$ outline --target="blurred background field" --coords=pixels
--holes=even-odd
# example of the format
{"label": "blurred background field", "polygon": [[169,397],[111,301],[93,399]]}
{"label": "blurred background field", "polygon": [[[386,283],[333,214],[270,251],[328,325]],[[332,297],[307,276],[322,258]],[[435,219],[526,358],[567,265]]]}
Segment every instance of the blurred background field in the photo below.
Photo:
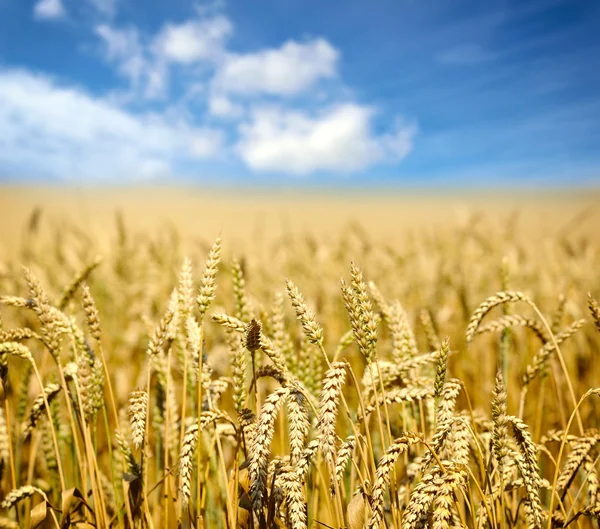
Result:
{"label": "blurred background field", "polygon": [[121,214],[130,229],[154,231],[174,227],[187,242],[199,238],[212,239],[220,232],[230,243],[255,245],[260,241],[271,241],[288,233],[316,234],[320,236],[335,235],[351,223],[358,223],[369,235],[382,240],[397,241],[416,231],[427,231],[476,218],[499,229],[512,218],[522,232],[537,242],[539,236],[556,234],[562,230],[572,230],[593,238],[600,235],[596,227],[600,221],[600,190],[591,189],[525,190],[459,190],[445,191],[386,189],[295,189],[274,191],[258,188],[240,188],[122,187],[37,187],[2,186],[0,190],[0,244],[8,251],[14,250],[22,236],[22,230],[35,208],[40,208],[44,225],[55,225],[71,221],[106,243],[107,227],[113,224],[117,213]]}

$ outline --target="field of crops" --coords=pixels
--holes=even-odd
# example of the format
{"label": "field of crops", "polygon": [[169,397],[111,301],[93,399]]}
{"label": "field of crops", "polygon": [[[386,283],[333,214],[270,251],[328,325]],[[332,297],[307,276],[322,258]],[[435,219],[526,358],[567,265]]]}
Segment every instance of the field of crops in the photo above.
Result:
{"label": "field of crops", "polygon": [[459,207],[445,205],[444,197],[344,199],[298,202],[255,197],[194,205],[187,196],[165,208],[156,194],[130,203],[114,200],[76,212],[76,200],[44,204],[42,195],[26,200],[13,190],[2,199],[0,275],[0,527],[94,528],[323,528],[482,529],[600,527],[600,308],[600,208],[594,198],[517,200],[472,197]]}

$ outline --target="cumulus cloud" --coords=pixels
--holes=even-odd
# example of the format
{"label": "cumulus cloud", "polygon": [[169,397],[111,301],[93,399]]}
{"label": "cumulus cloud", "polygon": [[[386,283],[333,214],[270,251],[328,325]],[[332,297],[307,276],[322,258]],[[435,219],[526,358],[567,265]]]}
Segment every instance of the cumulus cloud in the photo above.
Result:
{"label": "cumulus cloud", "polygon": [[136,115],[108,102],[94,97],[79,89],[60,86],[47,77],[24,71],[0,70],[0,166],[24,174],[42,177],[95,179],[149,178],[176,174],[179,163],[191,163],[214,155],[223,145],[222,133],[213,129],[195,127],[184,121],[167,121],[164,117],[152,115]]}
{"label": "cumulus cloud", "polygon": [[[51,78],[26,71],[0,70],[0,167],[39,175],[98,179],[141,178],[177,174],[180,167],[190,168],[200,159],[215,161],[224,146],[251,170],[302,175],[324,171],[351,173],[379,164],[402,160],[412,149],[415,128],[400,121],[383,131],[373,128],[375,109],[349,101],[339,88],[345,88],[338,76],[339,51],[325,39],[289,40],[274,48],[235,53],[228,45],[234,28],[217,3],[197,12],[197,16],[179,23],[167,22],[153,34],[146,34],[134,26],[120,27],[107,20],[94,26],[102,57],[130,86],[109,92],[104,99],[96,97],[81,89],[59,85]],[[115,14],[117,0],[85,0],[103,15]],[[223,130],[192,125],[203,118],[222,120]],[[124,106],[135,102],[136,110],[147,105],[151,98],[154,113],[133,113]],[[43,0],[39,3],[62,5],[60,0]]]}
{"label": "cumulus cloud", "polygon": [[287,96],[297,94],[308,89],[321,79],[331,78],[335,76],[339,52],[326,40],[320,38],[305,42],[288,41],[278,48],[263,50],[255,53],[237,54],[229,54],[218,68],[213,84],[214,90],[218,92],[237,94],[266,94]]}
{"label": "cumulus cloud", "polygon": [[176,63],[189,64],[203,60],[217,61],[224,55],[224,43],[231,34],[233,29],[231,22],[225,17],[220,15],[211,18],[196,20],[189,20],[181,24],[173,24],[169,23],[164,26],[156,38],[154,46],[156,54],[168,61]]}
{"label": "cumulus cloud", "polygon": [[313,116],[300,112],[271,107],[255,110],[250,119],[240,126],[241,139],[238,145],[238,151],[247,165],[254,170],[283,172],[302,175],[318,171],[329,171],[347,173],[360,170],[377,163],[400,160],[411,151],[415,128],[398,122],[393,131],[382,135],[374,135],[371,125],[373,111],[369,108],[350,103],[336,106]]}
{"label": "cumulus cloud", "polygon": [[63,18],[67,13],[61,0],[39,0],[34,7],[34,18],[41,20],[50,20]]}

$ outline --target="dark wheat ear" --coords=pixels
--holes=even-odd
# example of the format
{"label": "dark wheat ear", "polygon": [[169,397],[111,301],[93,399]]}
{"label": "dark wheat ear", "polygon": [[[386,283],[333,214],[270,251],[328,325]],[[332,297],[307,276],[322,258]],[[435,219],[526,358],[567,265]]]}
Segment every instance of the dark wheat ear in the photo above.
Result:
{"label": "dark wheat ear", "polygon": [[256,319],[252,319],[247,326],[246,330],[245,343],[246,348],[252,353],[259,349],[261,344],[261,334],[262,326]]}

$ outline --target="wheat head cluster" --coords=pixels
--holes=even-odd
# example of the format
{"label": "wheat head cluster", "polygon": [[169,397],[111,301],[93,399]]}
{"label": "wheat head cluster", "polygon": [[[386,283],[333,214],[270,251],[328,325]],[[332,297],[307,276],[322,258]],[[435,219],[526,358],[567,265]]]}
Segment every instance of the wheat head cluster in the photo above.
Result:
{"label": "wheat head cluster", "polygon": [[170,227],[150,233],[131,231],[121,217],[105,224],[111,243],[99,252],[96,238],[69,222],[40,225],[39,210],[32,215],[18,250],[0,257],[0,528],[266,528],[536,529],[600,527],[600,360],[600,245],[590,236],[578,235],[573,226],[532,241],[511,216],[497,226],[478,215],[408,235],[397,245],[375,238],[353,223],[333,237],[292,234],[239,251],[225,238],[185,241]]}

